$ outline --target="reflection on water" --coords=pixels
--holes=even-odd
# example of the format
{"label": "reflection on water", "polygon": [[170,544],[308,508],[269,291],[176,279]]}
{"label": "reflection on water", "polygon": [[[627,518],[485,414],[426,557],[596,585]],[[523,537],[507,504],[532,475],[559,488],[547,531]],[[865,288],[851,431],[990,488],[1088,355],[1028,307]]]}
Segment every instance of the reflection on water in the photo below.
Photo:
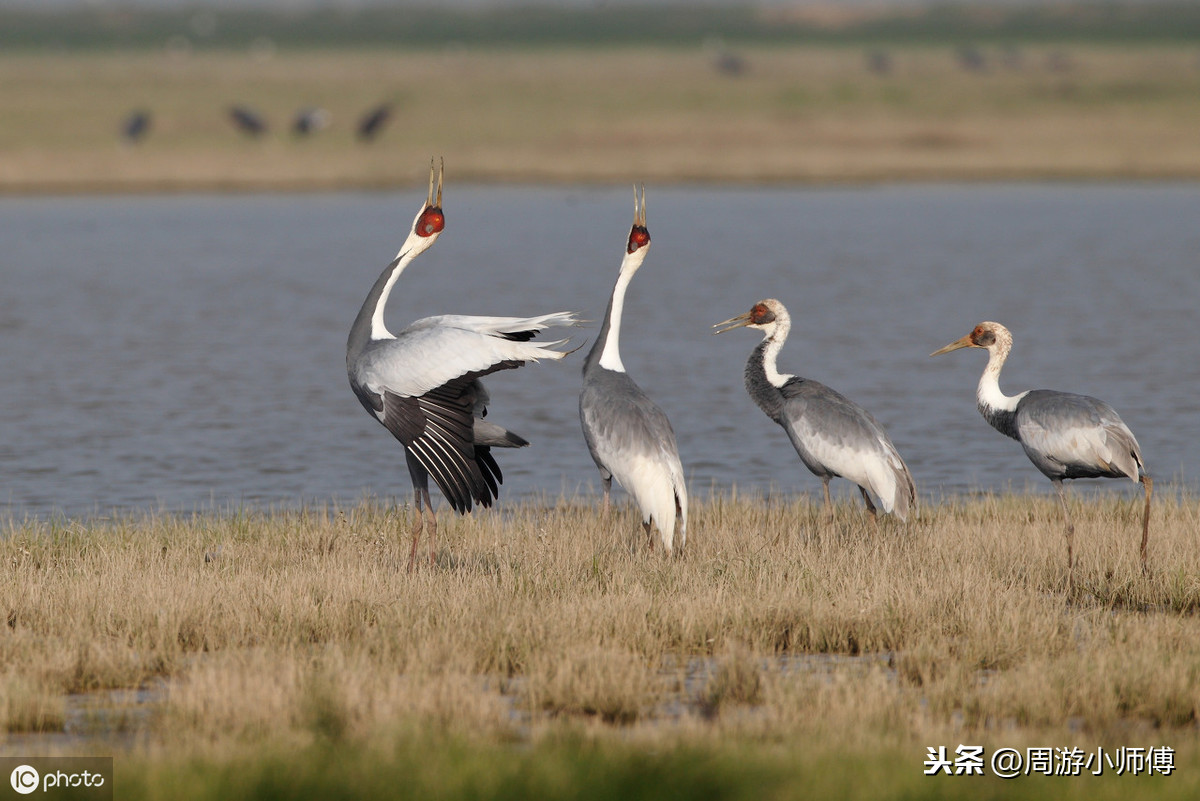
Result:
{"label": "reflection on water", "polygon": [[[887,426],[926,496],[984,488],[1049,488],[1016,445],[990,430],[974,409],[974,389],[985,355],[969,350],[930,360],[927,354],[988,318],[1007,324],[1017,341],[1001,384],[1009,393],[1040,386],[1099,395],[1113,404],[1138,436],[1155,477],[1196,487],[1200,468],[1193,444],[1200,440],[1200,345],[1191,328],[1200,288],[1200,186],[1014,186],[1000,185],[813,189],[648,189],[653,248],[628,293],[622,347],[625,366],[672,418],[694,493],[738,487],[791,494],[820,492],[782,434],[752,403],[742,388],[742,367],[759,334],[748,330],[712,337],[710,326],[769,296],[785,301],[795,322],[779,366],[828,383],[870,409]],[[343,371],[345,334],[366,292],[402,241],[422,197],[415,191],[381,194],[0,199],[0,367],[0,504],[15,515],[102,514],[112,509],[185,510],[407,496],[410,486],[399,444],[361,411]],[[617,272],[633,209],[626,190],[590,188],[473,188],[450,186],[446,192],[447,234],[402,277],[388,310],[393,330],[415,317],[439,313],[526,315],[570,308],[597,323],[575,333],[577,343],[593,338]],[[576,407],[581,355],[491,376],[492,417],[533,441],[530,449],[498,454],[506,477],[502,499],[594,493],[599,483],[579,430]]]}

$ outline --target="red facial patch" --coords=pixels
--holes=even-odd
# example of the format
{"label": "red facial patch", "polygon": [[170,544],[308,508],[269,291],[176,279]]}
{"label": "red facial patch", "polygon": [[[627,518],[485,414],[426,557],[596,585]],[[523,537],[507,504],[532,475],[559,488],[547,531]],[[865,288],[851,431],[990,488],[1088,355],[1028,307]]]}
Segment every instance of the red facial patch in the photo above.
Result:
{"label": "red facial patch", "polygon": [[759,303],[754,306],[750,314],[751,322],[756,325],[762,325],[774,321],[775,317],[773,313],[765,304]]}
{"label": "red facial patch", "polygon": [[427,207],[420,216],[415,227],[415,231],[419,236],[426,237],[439,233],[444,229],[444,215],[441,209],[437,207]]}
{"label": "red facial patch", "polygon": [[639,249],[649,244],[651,240],[647,229],[642,226],[634,226],[630,233],[627,249],[627,253],[633,253]]}

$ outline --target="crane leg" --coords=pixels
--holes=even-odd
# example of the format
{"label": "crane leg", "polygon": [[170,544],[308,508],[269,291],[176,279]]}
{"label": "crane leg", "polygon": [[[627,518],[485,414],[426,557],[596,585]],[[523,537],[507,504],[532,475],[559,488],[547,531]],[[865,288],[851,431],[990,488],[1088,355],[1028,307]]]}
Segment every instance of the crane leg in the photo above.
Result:
{"label": "crane leg", "polygon": [[1143,521],[1143,528],[1140,552],[1142,564],[1143,572],[1147,572],[1147,562],[1148,532],[1153,481],[1149,475],[1142,475],[1140,479],[1144,486],[1145,498],[1145,503]]}
{"label": "crane leg", "polygon": [[607,518],[610,510],[612,477],[610,475],[606,477],[602,477],[603,503],[602,514]]}
{"label": "crane leg", "polygon": [[1053,480],[1052,482],[1057,492],[1064,515],[1065,525],[1065,530],[1068,552],[1068,562],[1069,580],[1073,579],[1073,546],[1074,526],[1070,514],[1065,495],[1065,491],[1061,480]]}
{"label": "crane leg", "polygon": [[427,486],[421,490],[425,506],[429,513],[429,533],[430,563],[431,567],[436,567],[436,539],[437,529],[436,514],[433,507]]}
{"label": "crane leg", "polygon": [[651,522],[645,520],[642,525],[646,536],[647,537],[649,550],[654,551],[654,541],[651,528]]}
{"label": "crane leg", "polygon": [[878,512],[869,495],[866,489],[860,486],[859,488],[866,507],[866,509],[876,530],[878,530],[879,525],[878,520]]}
{"label": "crane leg", "polygon": [[412,541],[407,569],[409,573],[414,569],[416,554],[422,529],[423,515],[421,493],[419,488],[415,490],[414,507],[414,519],[411,537]]}
{"label": "crane leg", "polygon": [[829,476],[824,478],[822,477],[825,507],[827,512],[827,523],[833,524],[835,518],[833,505],[831,499],[829,488],[830,480]]}

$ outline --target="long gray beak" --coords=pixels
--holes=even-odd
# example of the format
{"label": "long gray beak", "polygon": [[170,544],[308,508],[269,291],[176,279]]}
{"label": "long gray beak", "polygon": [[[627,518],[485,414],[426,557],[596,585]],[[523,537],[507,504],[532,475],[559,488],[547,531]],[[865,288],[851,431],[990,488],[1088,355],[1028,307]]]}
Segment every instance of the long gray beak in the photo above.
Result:
{"label": "long gray beak", "polygon": [[744,327],[750,324],[750,313],[748,312],[714,325],[714,334],[723,333],[737,328]]}

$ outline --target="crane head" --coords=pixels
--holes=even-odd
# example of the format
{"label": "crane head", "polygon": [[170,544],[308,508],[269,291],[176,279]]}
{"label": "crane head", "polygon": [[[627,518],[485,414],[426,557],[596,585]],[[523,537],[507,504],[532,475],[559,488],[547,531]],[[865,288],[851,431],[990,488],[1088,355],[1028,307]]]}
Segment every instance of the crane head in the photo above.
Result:
{"label": "crane head", "polygon": [[749,312],[714,325],[715,333],[722,333],[742,327],[748,327],[763,330],[775,325],[778,319],[787,317],[787,312],[780,301],[773,299],[766,299],[755,304]]}
{"label": "crane head", "polygon": [[435,171],[434,161],[431,159],[429,186],[427,197],[414,219],[411,230],[396,256],[395,261],[405,258],[413,259],[430,247],[444,229],[445,219],[441,204],[444,163]]}
{"label": "crane head", "polygon": [[971,347],[991,350],[999,345],[1006,350],[1011,347],[1012,337],[1008,329],[998,323],[985,321],[978,324],[971,332],[939,349],[929,355],[936,356],[963,348]]}
{"label": "crane head", "polygon": [[640,198],[639,200],[638,187],[634,187],[635,210],[633,222],[627,244],[627,254],[632,254],[649,245],[651,241],[650,235],[646,226],[646,206],[644,185],[642,185]]}
{"label": "crane head", "polygon": [[434,163],[431,158],[429,185],[426,202],[414,221],[413,233],[424,238],[435,236],[441,233],[444,228],[445,220],[441,205],[444,168],[444,160],[437,171],[436,192],[435,197],[434,180],[435,176]]}

